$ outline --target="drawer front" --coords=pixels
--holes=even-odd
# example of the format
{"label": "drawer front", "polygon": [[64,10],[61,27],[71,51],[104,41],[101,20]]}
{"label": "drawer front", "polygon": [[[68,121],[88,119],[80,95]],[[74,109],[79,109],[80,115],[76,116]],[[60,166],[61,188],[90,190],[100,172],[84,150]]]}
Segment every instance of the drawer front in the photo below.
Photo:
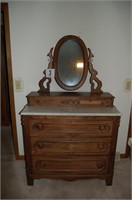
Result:
{"label": "drawer front", "polygon": [[108,158],[101,157],[99,158],[95,157],[84,159],[55,159],[49,160],[42,158],[44,157],[35,158],[34,156],[32,163],[33,167],[33,171],[34,173],[43,174],[53,174],[58,173],[62,174],[66,172],[68,172],[72,174],[74,173],[77,174],[81,173],[84,174],[90,174],[95,173],[97,174],[106,173],[108,169]]}
{"label": "drawer front", "polygon": [[46,139],[55,139],[53,138],[60,139],[67,139],[67,137],[72,138],[70,137],[74,137],[78,140],[79,138],[79,141],[81,137],[85,139],[88,137],[86,136],[110,136],[112,135],[112,131],[113,125],[112,121],[87,121],[87,123],[73,123],[69,124],[68,122],[64,124],[55,123],[49,124],[42,121],[35,120],[31,120],[29,125],[30,131],[31,136],[42,136],[42,134],[45,138]]}
{"label": "drawer front", "polygon": [[37,139],[36,138],[32,138],[31,141],[31,146],[33,155],[34,154],[41,154],[51,152],[79,152],[96,153],[101,154],[101,153],[105,154],[104,153],[108,154],[110,152],[110,148],[111,140],[110,138],[102,139],[89,139],[89,141],[87,142],[46,142],[42,139],[41,138]]}
{"label": "drawer front", "polygon": [[112,106],[113,104],[114,97],[111,94],[107,93],[102,93],[104,94],[97,96],[99,95],[93,96],[95,95],[89,95],[91,94],[87,92],[87,93],[82,92],[80,93],[71,93],[67,94],[57,93],[53,92],[47,95],[45,94],[43,95],[33,92],[28,95],[27,94],[28,105],[31,106],[41,105],[42,106],[64,106],[62,107],[71,106],[77,106],[75,107],[84,106],[102,106],[100,107]]}

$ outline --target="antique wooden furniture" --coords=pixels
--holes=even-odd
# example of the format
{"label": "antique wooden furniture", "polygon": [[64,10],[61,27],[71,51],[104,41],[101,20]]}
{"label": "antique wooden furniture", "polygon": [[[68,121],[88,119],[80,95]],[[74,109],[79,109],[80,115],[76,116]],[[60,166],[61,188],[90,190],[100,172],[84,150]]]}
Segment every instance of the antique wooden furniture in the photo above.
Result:
{"label": "antique wooden furniture", "polygon": [[[27,95],[27,101],[28,103],[20,113],[22,122],[24,143],[25,157],[27,180],[28,185],[32,185],[35,178],[50,178],[70,180],[85,178],[96,178],[105,179],[107,185],[112,185],[117,140],[119,123],[120,121],[120,113],[113,104],[114,98],[110,93],[106,93],[101,91],[102,83],[97,77],[97,71],[94,70],[92,63],[92,59],[93,55],[90,49],[87,49],[85,45],[81,39],[75,36],[69,35],[60,39],[55,48],[53,56],[52,54],[53,48],[51,49],[49,54],[50,60],[48,70],[44,70],[44,77],[39,82],[40,88],[38,92],[32,92]],[[87,73],[91,74],[90,78],[91,90],[90,92],[74,92],[83,85],[87,77]],[[56,92],[51,92],[50,87],[53,77],[53,70],[55,70],[55,79],[60,87],[68,91]],[[75,69],[70,70],[70,66]],[[65,75],[63,78],[63,72]]]}

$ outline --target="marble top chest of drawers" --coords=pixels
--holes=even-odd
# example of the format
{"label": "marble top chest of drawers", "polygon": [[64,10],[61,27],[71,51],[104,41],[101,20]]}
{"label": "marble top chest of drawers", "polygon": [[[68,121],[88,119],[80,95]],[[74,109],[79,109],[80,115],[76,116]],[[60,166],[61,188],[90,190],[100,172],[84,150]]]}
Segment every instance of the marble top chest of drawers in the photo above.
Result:
{"label": "marble top chest of drawers", "polygon": [[[116,147],[117,142],[118,130],[120,119],[120,113],[113,105],[113,96],[107,95],[107,100],[101,100],[98,104],[98,100],[94,102],[95,106],[87,105],[91,102],[88,96],[84,95],[77,99],[71,94],[64,97],[66,98],[58,98],[57,94],[50,94],[55,97],[52,103],[52,96],[51,101],[45,96],[41,102],[41,97],[35,99],[33,94],[28,94],[28,103],[21,112],[21,117],[23,130],[24,144],[26,167],[27,181],[28,185],[32,185],[34,180],[40,178],[49,178],[71,180],[85,178],[94,178],[105,179],[107,185],[111,185],[112,183],[114,167]],[[52,104],[57,98],[58,105]],[[61,105],[59,101],[63,102],[66,105]],[[78,103],[81,98],[82,104]],[[107,103],[112,104],[107,106]],[[100,106],[101,104],[105,106]],[[43,102],[43,105],[40,103]]]}
{"label": "marble top chest of drawers", "polygon": [[[38,82],[39,88],[38,92],[32,92],[27,95],[27,104],[20,113],[22,122],[24,143],[25,158],[27,181],[28,185],[33,185],[34,179],[43,178],[47,178],[71,180],[86,178],[95,178],[104,179],[107,185],[112,185],[114,167],[116,148],[120,118],[120,112],[113,106],[114,98],[110,93],[102,91],[102,81],[97,77],[98,73],[93,66],[93,58],[94,56],[90,48],[88,48],[80,37],[73,35],[66,35],[59,40],[54,48],[52,47],[47,55],[49,58],[48,68],[44,69],[42,79]],[[61,87],[61,92],[52,92],[58,88],[54,87],[54,83]],[[85,83],[85,90],[90,92],[78,92],[78,89],[82,87]]]}

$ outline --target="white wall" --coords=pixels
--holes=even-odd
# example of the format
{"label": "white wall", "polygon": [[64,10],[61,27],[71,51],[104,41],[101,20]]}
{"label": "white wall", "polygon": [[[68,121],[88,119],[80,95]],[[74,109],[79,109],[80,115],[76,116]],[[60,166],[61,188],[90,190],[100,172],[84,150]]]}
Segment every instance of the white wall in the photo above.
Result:
{"label": "white wall", "polygon": [[[117,151],[124,153],[125,149],[127,134],[130,109],[130,93],[124,92],[123,87],[124,80],[130,77],[130,25],[131,9],[130,2],[116,2],[112,1],[108,2],[64,2],[9,2],[10,29],[12,54],[13,78],[21,77],[24,83],[24,88],[22,92],[15,92],[15,105],[16,109],[17,125],[19,148],[20,155],[23,155],[23,145],[21,125],[19,113],[20,111],[26,103],[26,95],[31,91],[38,91],[38,81],[43,77],[43,70],[47,68],[48,62],[47,54],[52,46],[53,48],[58,41],[63,35],[73,34],[81,37],[85,43],[87,47],[91,48],[95,56],[94,61],[94,66],[98,73],[98,78],[102,79],[103,87],[103,91],[112,93],[115,97],[115,104],[122,114],[118,140]],[[55,82],[52,85],[52,90],[55,91],[59,90]],[[79,90],[82,91],[87,91],[87,83]]]}

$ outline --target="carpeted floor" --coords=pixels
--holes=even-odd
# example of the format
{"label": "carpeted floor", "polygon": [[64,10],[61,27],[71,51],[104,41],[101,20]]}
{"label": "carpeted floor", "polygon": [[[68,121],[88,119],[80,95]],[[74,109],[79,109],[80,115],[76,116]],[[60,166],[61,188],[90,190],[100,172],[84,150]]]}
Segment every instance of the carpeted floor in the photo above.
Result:
{"label": "carpeted floor", "polygon": [[115,162],[115,172],[112,186],[106,186],[104,180],[92,179],[84,180],[68,181],[58,180],[42,179],[34,181],[34,186],[27,186],[25,172],[25,164],[23,160],[19,161],[20,160],[15,160],[12,147],[11,138],[10,128],[6,127],[2,127],[1,135],[2,157],[1,155],[2,160],[1,167],[2,172],[1,173],[1,199],[99,199],[97,200],[104,199],[131,199],[131,162],[129,158],[120,160]]}

